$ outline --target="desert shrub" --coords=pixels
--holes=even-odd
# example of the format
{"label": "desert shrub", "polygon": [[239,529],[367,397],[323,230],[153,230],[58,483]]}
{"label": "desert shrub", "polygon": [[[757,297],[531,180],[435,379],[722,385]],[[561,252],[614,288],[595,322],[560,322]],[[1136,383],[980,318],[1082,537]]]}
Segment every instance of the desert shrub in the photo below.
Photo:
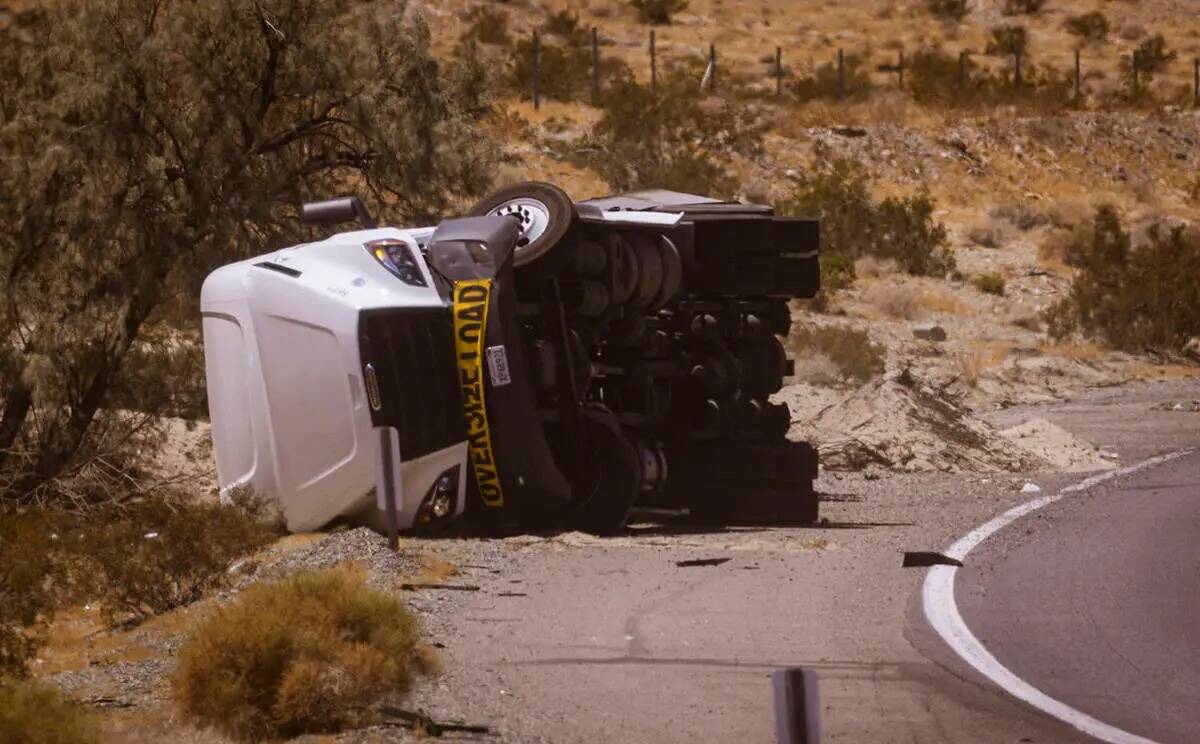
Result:
{"label": "desert shrub", "polygon": [[99,741],[87,716],[79,706],[64,700],[59,692],[54,688],[30,682],[0,683],[0,741],[16,744],[88,744]]}
{"label": "desert shrub", "polygon": [[1129,235],[1122,227],[1119,216],[1112,206],[1103,206],[1097,210],[1089,229],[1073,233],[1076,238],[1064,247],[1066,261],[1079,267],[1068,295],[1047,312],[1048,330],[1058,339],[1076,331],[1101,339],[1109,345],[1128,351],[1178,352],[1192,336],[1200,335],[1200,263],[1200,233],[1182,226],[1167,228],[1157,224],[1150,227],[1145,244],[1134,249]]}
{"label": "desert shrub", "polygon": [[[35,509],[22,512],[0,513],[0,678],[23,676],[28,662],[36,654],[43,641],[42,633],[55,608],[57,585],[63,578],[62,562],[56,550],[56,537],[61,528],[60,521],[54,514]],[[0,716],[4,707],[0,703]]]}
{"label": "desert shrub", "polygon": [[1009,229],[1007,222],[991,217],[971,227],[968,231],[967,236],[974,244],[988,248],[997,248],[1007,242]]}
{"label": "desert shrub", "polygon": [[686,10],[688,6],[688,0],[630,0],[629,4],[636,10],[640,21],[657,25],[671,23],[672,14]]}
{"label": "desert shrub", "polygon": [[1025,55],[1029,45],[1029,38],[1027,30],[1024,26],[1004,24],[991,29],[985,53],[992,55],[1004,56]]}
{"label": "desert shrub", "polygon": [[1148,80],[1155,74],[1163,71],[1169,63],[1176,59],[1177,53],[1168,49],[1164,38],[1161,33],[1140,42],[1133,52],[1134,63],[1142,78]]}
{"label": "desert shrub", "polygon": [[508,46],[512,42],[508,25],[509,17],[507,12],[487,4],[483,4],[473,8],[462,18],[468,25],[463,34],[464,39],[474,40],[480,43],[498,46]]}
{"label": "desert shrub", "polygon": [[832,362],[844,380],[866,382],[884,372],[886,353],[884,347],[871,341],[867,331],[843,326],[816,326],[795,324],[788,338],[788,346],[794,357],[801,360],[814,356],[825,358]]}
{"label": "desert shrub", "polygon": [[1047,0],[1006,0],[1003,10],[1003,15],[1031,15],[1039,13],[1045,6]]}
{"label": "desert shrub", "polygon": [[1027,231],[1052,223],[1052,217],[1045,212],[1034,208],[1025,201],[999,205],[990,211],[991,217],[1009,222],[1021,231]]}
{"label": "desert shrub", "polygon": [[988,273],[975,276],[971,281],[972,285],[985,294],[990,294],[1000,296],[1005,295],[1006,283],[1004,278],[998,274],[992,273]]}
{"label": "desert shrub", "polygon": [[1105,14],[1100,11],[1092,11],[1087,13],[1071,16],[1065,22],[1064,26],[1068,32],[1085,42],[1100,42],[1105,40],[1110,30],[1110,24]]}
{"label": "desert shrub", "polygon": [[1040,68],[1026,60],[1022,60],[1022,86],[1013,85],[1010,73],[1004,70],[990,71],[977,64],[969,55],[966,59],[961,79],[958,56],[947,52],[937,45],[918,48],[907,61],[906,86],[914,99],[923,104],[962,107],[976,106],[1017,105],[1046,110],[1058,110],[1072,104],[1072,80],[1067,74],[1047,68]]}
{"label": "desert shrub", "polygon": [[135,622],[196,600],[205,592],[223,585],[230,562],[263,546],[280,533],[269,521],[264,503],[248,495],[237,496],[232,503],[200,502],[182,497],[165,495],[145,498],[119,507],[107,514],[92,514],[74,531],[72,563],[80,591],[100,601],[104,619],[111,624]]}
{"label": "desert shrub", "polygon": [[[592,60],[590,48],[590,32],[581,25],[577,15],[564,10],[548,15],[540,29],[539,48],[539,94],[546,98],[562,101],[572,101],[591,96]],[[510,86],[524,98],[532,98],[533,62],[532,54],[533,43],[531,38],[523,38],[513,45],[509,78]],[[600,79],[610,86],[632,77],[628,67],[619,59],[611,55],[602,55],[600,61]]]}
{"label": "desert shrub", "polygon": [[933,219],[934,201],[926,194],[904,198],[890,197],[878,202],[870,197],[868,175],[857,163],[842,158],[821,163],[802,177],[797,189],[786,199],[775,205],[779,214],[814,217],[821,220],[822,262],[830,262],[836,256],[846,257],[850,263],[864,255],[893,260],[907,273],[920,275],[940,275],[954,267],[953,255],[946,249],[947,233],[943,225]]}
{"label": "desert shrub", "polygon": [[968,7],[967,0],[926,0],[925,4],[929,13],[938,19],[955,22],[961,21],[964,16],[968,13]]}
{"label": "desert shrub", "polygon": [[174,697],[193,719],[241,741],[332,731],[370,721],[372,705],[385,695],[405,695],[417,677],[437,672],[437,662],[432,650],[421,644],[418,622],[399,599],[368,587],[361,577],[343,570],[302,573],[275,584],[256,584],[240,594],[232,603],[214,611],[191,631],[180,650]]}
{"label": "desert shrub", "polygon": [[[803,102],[821,99],[834,101],[837,97],[837,64],[835,59],[817,67],[811,75],[797,77],[789,84],[789,88],[796,100]],[[860,54],[850,53],[843,56],[845,95],[846,99],[859,100],[866,98],[870,93],[873,86],[865,59]]]}
{"label": "desert shrub", "polygon": [[870,288],[865,297],[868,302],[889,317],[897,319],[912,320],[917,318],[922,314],[922,310],[919,293],[913,288],[905,284],[889,283],[876,285]]}
{"label": "desert shrub", "polygon": [[700,99],[695,93],[695,81],[686,70],[672,69],[663,76],[655,96],[648,87],[628,78],[619,81],[601,96],[602,117],[583,140],[573,146],[569,158],[595,170],[613,187],[621,190],[651,187],[727,197],[737,191],[738,184],[728,170],[735,155],[751,156],[760,152],[766,125],[752,107],[728,101]]}

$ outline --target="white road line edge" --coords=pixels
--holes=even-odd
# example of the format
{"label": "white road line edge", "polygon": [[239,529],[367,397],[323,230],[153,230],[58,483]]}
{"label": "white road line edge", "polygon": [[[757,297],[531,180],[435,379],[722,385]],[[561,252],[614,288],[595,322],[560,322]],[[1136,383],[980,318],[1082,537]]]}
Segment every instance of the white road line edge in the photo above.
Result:
{"label": "white road line edge", "polygon": [[[922,591],[924,612],[929,623],[950,648],[975,669],[1013,696],[1095,738],[1114,744],[1155,744],[1152,740],[1128,732],[1105,723],[1050,697],[1016,675],[1000,663],[968,628],[957,607],[954,594],[954,582],[957,566],[932,566],[925,578]],[[1056,494],[1043,496],[1014,507],[971,531],[950,546],[944,553],[948,556],[962,561],[970,551],[1004,527],[1023,516],[1055,502],[1072,493],[1080,492],[1106,481],[1157,466],[1192,453],[1196,448],[1188,448],[1096,475],[1062,489]]]}

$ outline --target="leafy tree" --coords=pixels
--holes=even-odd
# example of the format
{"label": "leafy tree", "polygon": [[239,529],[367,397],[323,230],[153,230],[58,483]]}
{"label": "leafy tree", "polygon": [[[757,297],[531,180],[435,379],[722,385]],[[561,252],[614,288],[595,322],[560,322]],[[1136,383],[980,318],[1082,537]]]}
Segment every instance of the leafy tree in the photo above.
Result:
{"label": "leafy tree", "polygon": [[[354,189],[366,191],[385,217],[424,220],[487,188],[492,150],[476,130],[481,101],[471,91],[472,74],[445,74],[430,55],[428,30],[393,4],[385,10],[340,0],[63,0],[22,16],[0,36],[0,241],[0,494],[14,500],[106,453],[127,452],[170,392],[142,374],[161,349],[147,341],[146,331],[172,315],[195,322],[198,283],[216,265],[306,237],[296,218],[298,202]],[[141,417],[112,405],[114,394],[135,381],[140,385]],[[137,370],[127,364],[132,351],[140,356]],[[175,341],[186,342],[189,328],[182,328]]]}

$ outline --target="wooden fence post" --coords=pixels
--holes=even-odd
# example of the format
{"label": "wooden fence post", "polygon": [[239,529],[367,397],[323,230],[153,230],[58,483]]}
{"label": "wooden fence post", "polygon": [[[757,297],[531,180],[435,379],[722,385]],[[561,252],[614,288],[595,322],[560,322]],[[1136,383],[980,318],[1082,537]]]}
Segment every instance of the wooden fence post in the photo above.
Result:
{"label": "wooden fence post", "polygon": [[1133,93],[1135,97],[1139,94],[1139,63],[1137,50],[1135,49],[1131,56],[1131,69],[1132,75]]}
{"label": "wooden fence post", "polygon": [[651,28],[649,38],[650,63],[651,69],[651,89],[652,97],[656,99],[657,93],[657,77],[656,54],[656,41],[655,30]]}
{"label": "wooden fence post", "polygon": [[1200,107],[1200,56],[1194,60],[1194,93],[1193,100],[1194,106]]}
{"label": "wooden fence post", "polygon": [[1080,100],[1081,94],[1081,52],[1079,48],[1076,48],[1075,53],[1075,98],[1077,102]]}
{"label": "wooden fence post", "polygon": [[711,72],[710,83],[710,91],[715,91],[717,87],[717,60],[715,48],[715,43],[710,43],[709,63]]}
{"label": "wooden fence post", "polygon": [[898,88],[903,91],[904,85],[904,78],[905,58],[903,49],[898,51]]}
{"label": "wooden fence post", "polygon": [[967,51],[960,51],[958,63],[958,77],[957,81],[960,88],[965,86],[966,80],[966,71]]}
{"label": "wooden fence post", "polygon": [[838,101],[844,100],[845,94],[844,59],[844,55],[843,50],[839,47],[837,57],[836,92],[836,97]]}
{"label": "wooden fence post", "polygon": [[1014,53],[1015,62],[1014,73],[1014,86],[1021,86],[1021,59],[1022,57],[1021,52],[1018,48]]}
{"label": "wooden fence post", "polygon": [[598,33],[597,29],[594,25],[591,29],[592,80],[591,83],[592,90],[591,92],[592,102],[596,103],[599,97],[599,63],[598,40]]}
{"label": "wooden fence post", "polygon": [[[781,47],[777,46],[775,52],[776,93],[777,97],[782,94],[782,87],[783,73],[782,64]],[[1198,65],[1200,65],[1200,59],[1197,59]]]}
{"label": "wooden fence post", "polygon": [[539,74],[540,58],[540,40],[537,32],[534,30],[532,40],[532,85],[533,105],[535,110],[538,110],[540,106]]}

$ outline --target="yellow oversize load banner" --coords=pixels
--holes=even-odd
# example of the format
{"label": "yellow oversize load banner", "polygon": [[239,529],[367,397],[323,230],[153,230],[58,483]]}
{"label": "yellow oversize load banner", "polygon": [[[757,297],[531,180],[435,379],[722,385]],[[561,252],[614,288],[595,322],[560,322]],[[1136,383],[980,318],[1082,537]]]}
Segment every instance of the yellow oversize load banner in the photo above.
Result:
{"label": "yellow oversize load banner", "polygon": [[483,503],[490,507],[502,507],[504,502],[492,445],[484,395],[484,383],[482,373],[483,349],[486,333],[488,308],[492,286],[491,280],[465,280],[455,283],[453,293],[454,324],[457,359],[471,462]]}

